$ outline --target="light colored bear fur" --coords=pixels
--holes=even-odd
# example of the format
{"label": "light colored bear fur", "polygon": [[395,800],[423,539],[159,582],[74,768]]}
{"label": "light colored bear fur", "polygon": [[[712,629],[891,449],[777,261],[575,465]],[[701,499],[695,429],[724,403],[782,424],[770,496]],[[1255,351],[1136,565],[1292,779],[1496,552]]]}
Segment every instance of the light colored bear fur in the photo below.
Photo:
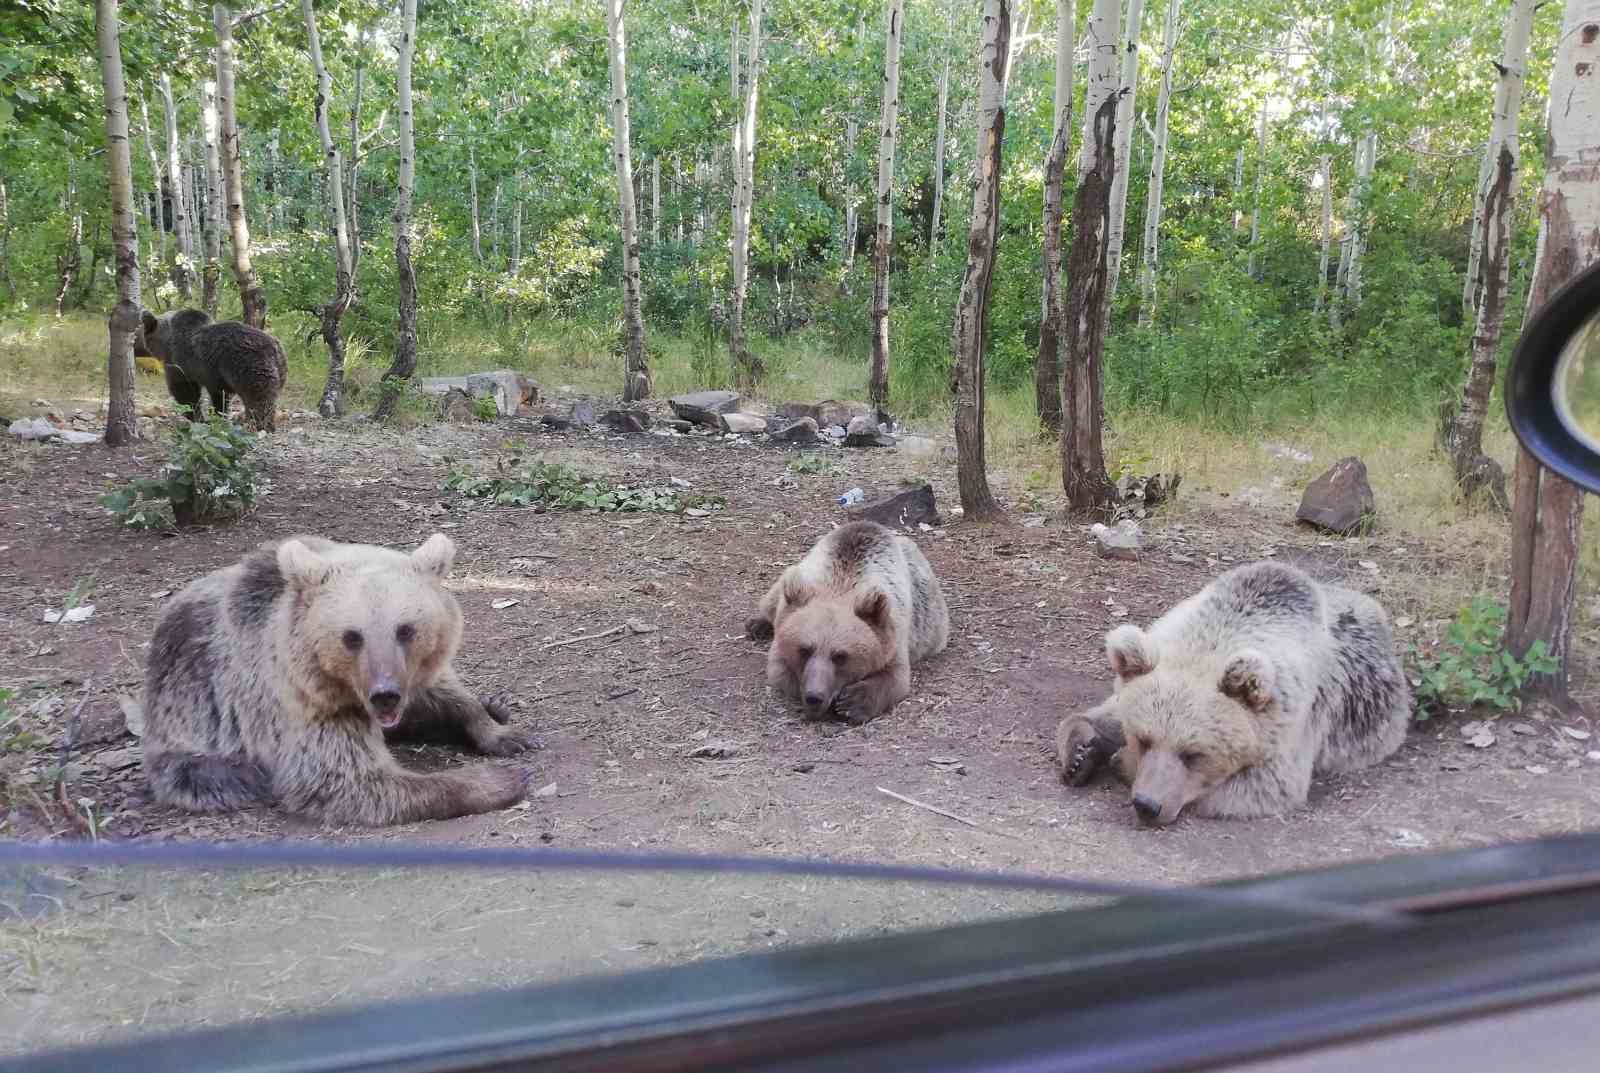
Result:
{"label": "light colored bear fur", "polygon": [[333,821],[375,825],[441,818],[506,808],[524,796],[526,774],[484,765],[433,774],[402,769],[387,747],[386,737],[451,735],[490,755],[513,755],[535,743],[503,727],[505,710],[467,693],[451,666],[463,633],[460,607],[442,584],[453,562],[454,545],[437,533],[411,553],[304,536],[260,549],[240,562],[190,583],[162,611],[148,652],[143,767],[158,801],[195,811],[224,811],[274,801],[289,810]]}
{"label": "light colored bear fur", "polygon": [[1101,760],[1114,756],[1117,773],[1131,784],[1135,810],[1145,824],[1169,825],[1186,809],[1199,816],[1243,818],[1278,814],[1305,803],[1312,774],[1356,771],[1386,758],[1402,744],[1412,710],[1411,696],[1383,608],[1363,594],[1317,582],[1297,569],[1268,561],[1235,568],[1165,614],[1146,631],[1124,624],[1107,634],[1107,654],[1117,679],[1112,696],[1090,712],[1065,718],[1058,731],[1058,758],[1065,782],[1082,784]]}
{"label": "light colored bear fur", "polygon": [[866,722],[883,714],[909,695],[912,664],[945,649],[949,633],[948,609],[933,570],[913,540],[872,522],[851,522],[828,533],[799,562],[785,570],[760,603],[758,615],[746,623],[747,636],[756,640],[772,639],[768,662],[768,684],[784,695],[801,703],[808,718],[821,719],[832,713],[853,722]]}

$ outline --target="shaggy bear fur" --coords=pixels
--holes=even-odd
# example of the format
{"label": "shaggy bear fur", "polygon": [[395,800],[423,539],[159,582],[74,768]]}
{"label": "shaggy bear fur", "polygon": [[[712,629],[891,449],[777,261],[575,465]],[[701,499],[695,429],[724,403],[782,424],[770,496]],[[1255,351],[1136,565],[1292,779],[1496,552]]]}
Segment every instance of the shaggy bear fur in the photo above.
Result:
{"label": "shaggy bear fur", "polygon": [[177,403],[191,408],[194,421],[202,418],[201,389],[207,393],[217,413],[228,415],[231,394],[242,398],[248,419],[258,430],[274,430],[276,403],[286,379],[286,355],[281,345],[272,335],[239,322],[212,323],[204,312],[185,308],[158,317],[145,310],[140,330],[135,334],[135,355],[158,357],[163,363],[168,390]]}
{"label": "shaggy bear fur", "polygon": [[1200,816],[1245,818],[1278,814],[1304,803],[1312,775],[1360,770],[1387,757],[1402,744],[1412,710],[1411,696],[1383,608],[1363,594],[1317,582],[1297,569],[1269,561],[1235,568],[1165,614],[1146,631],[1124,624],[1107,634],[1107,652],[1116,680],[1112,696],[1087,714],[1069,716],[1060,724],[1057,749],[1064,782],[1081,786],[1108,758],[1131,787],[1134,810],[1145,824],[1169,825],[1186,809]]}
{"label": "shaggy bear fur", "polygon": [[767,678],[774,689],[801,703],[808,718],[821,719],[832,713],[857,724],[878,717],[909,695],[911,664],[944,650],[949,634],[948,610],[937,579],[915,542],[874,522],[854,522],[835,529],[819,541],[800,562],[786,569],[761,602],[757,616],[746,622],[746,634],[753,640],[771,639]]}
{"label": "shaggy bear fur", "polygon": [[143,767],[158,801],[198,812],[220,812],[274,801],[286,809],[339,822],[377,825],[453,817],[507,807],[524,797],[526,776],[518,770],[483,765],[433,773],[408,772],[391,755],[385,739],[413,736],[455,738],[484,753],[507,757],[537,744],[505,728],[506,710],[467,693],[451,667],[463,632],[460,608],[442,583],[453,561],[454,545],[437,533],[411,553],[304,537],[261,548],[236,564],[189,583],[162,611],[148,652]]}

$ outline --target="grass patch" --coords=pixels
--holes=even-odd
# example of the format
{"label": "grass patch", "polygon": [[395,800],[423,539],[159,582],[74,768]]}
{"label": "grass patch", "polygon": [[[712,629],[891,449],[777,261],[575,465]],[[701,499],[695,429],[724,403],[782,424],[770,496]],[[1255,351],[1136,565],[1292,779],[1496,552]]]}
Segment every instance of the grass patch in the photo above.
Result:
{"label": "grass patch", "polygon": [[698,495],[674,485],[634,485],[611,482],[560,463],[513,458],[497,461],[495,475],[481,475],[463,470],[452,471],[445,481],[444,489],[498,505],[609,513],[666,513],[702,516],[725,506],[723,497]]}

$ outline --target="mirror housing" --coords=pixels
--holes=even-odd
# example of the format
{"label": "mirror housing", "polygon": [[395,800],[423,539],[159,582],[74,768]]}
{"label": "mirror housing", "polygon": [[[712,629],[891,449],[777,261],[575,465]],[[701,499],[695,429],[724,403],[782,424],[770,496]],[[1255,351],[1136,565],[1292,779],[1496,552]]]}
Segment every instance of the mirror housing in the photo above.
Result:
{"label": "mirror housing", "polygon": [[[1600,261],[1559,289],[1524,328],[1511,360],[1504,386],[1505,405],[1512,430],[1525,449],[1546,468],[1590,492],[1600,493],[1600,429],[1586,433],[1576,425],[1565,402],[1564,372],[1570,348],[1600,317]],[[1600,350],[1596,350],[1590,375],[1600,379]]]}

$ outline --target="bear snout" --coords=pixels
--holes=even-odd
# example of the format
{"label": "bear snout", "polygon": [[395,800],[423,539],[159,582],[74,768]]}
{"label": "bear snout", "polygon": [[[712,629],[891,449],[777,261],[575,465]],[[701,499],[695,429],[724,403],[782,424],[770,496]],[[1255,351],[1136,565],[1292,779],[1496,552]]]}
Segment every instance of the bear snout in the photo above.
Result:
{"label": "bear snout", "polygon": [[1142,794],[1135,794],[1132,799],[1133,808],[1140,822],[1146,826],[1156,826],[1160,825],[1162,806],[1160,802]]}

